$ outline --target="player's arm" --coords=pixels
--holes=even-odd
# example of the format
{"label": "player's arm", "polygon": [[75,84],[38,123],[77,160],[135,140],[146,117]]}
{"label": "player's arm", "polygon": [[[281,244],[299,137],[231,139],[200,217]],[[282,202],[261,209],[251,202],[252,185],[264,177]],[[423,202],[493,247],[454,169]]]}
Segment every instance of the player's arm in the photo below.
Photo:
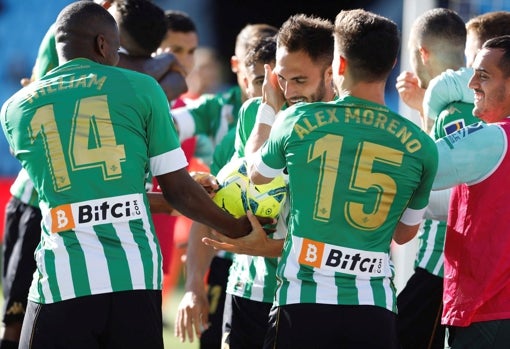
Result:
{"label": "player's arm", "polygon": [[163,89],[168,100],[172,100],[175,99],[187,91],[187,85],[185,79],[184,69],[182,67],[177,61],[174,55],[169,53],[164,53],[151,57],[135,57],[121,53],[120,52],[118,66],[124,68],[144,73],[155,78]]}
{"label": "player's arm", "polygon": [[437,171],[438,161],[438,152],[434,142],[429,136],[422,134],[421,139],[422,146],[418,155],[422,160],[421,166],[422,170],[420,176],[420,180],[411,197],[405,209],[402,213],[399,221],[394,232],[393,239],[397,244],[403,244],[411,240],[416,234],[421,223],[428,204],[433,182]]}
{"label": "player's arm", "polygon": [[403,102],[411,108],[418,111],[422,117],[423,115],[423,102],[425,90],[419,86],[419,82],[417,77],[413,72],[403,71],[397,78],[396,84],[396,88]]}
{"label": "player's arm", "polygon": [[184,288],[185,292],[178,306],[175,323],[175,335],[184,343],[188,338],[190,342],[193,342],[195,336],[199,338],[208,325],[209,306],[206,289],[204,283],[204,279],[215,253],[214,249],[202,243],[202,239],[208,237],[211,232],[210,228],[198,222],[193,222],[189,232],[185,273],[186,277]]}
{"label": "player's arm", "polygon": [[418,231],[421,222],[426,208],[420,210],[416,210],[407,208],[404,212],[394,232],[393,239],[397,244],[404,244],[412,240]]}
{"label": "player's arm", "polygon": [[447,219],[451,189],[446,189],[444,190],[432,191],[429,198],[429,204],[425,212],[424,217],[425,219],[429,219],[441,221],[446,221]]}
{"label": "player's arm", "polygon": [[278,84],[277,77],[272,71],[270,65],[264,64],[265,74],[262,90],[262,102],[257,111],[256,119],[254,127],[246,143],[245,152],[247,158],[258,150],[268,138],[275,120],[277,116],[277,112],[281,110],[285,102],[284,96]]}
{"label": "player's arm", "polygon": [[270,239],[267,234],[255,216],[251,212],[247,212],[247,214],[252,226],[252,230],[249,235],[236,239],[232,239],[224,235],[215,232],[213,237],[204,237],[202,240],[203,243],[218,250],[223,250],[234,253],[266,257],[280,257],[283,249],[284,239]]}
{"label": "player's arm", "polygon": [[[251,226],[249,221],[246,216],[238,219],[235,218],[218,207],[210,198],[205,190],[197,183],[192,179],[186,169],[183,168],[178,170],[161,175],[156,176],[159,184],[167,201],[177,210],[182,214],[193,220],[203,223],[217,230],[230,237],[235,238],[247,235],[251,230]],[[266,219],[260,218],[263,224],[269,223],[270,219]]]}
{"label": "player's arm", "polygon": [[[171,206],[167,201],[162,193],[163,192],[147,192],[150,208],[151,213],[160,213],[172,215],[176,216],[181,214]],[[209,173],[201,172],[191,172],[190,174],[192,178],[206,190],[210,195],[218,188],[218,184],[215,177]]]}
{"label": "player's arm", "polygon": [[434,121],[439,115],[450,103],[459,101],[467,103],[474,103],[474,92],[468,87],[469,81],[473,73],[473,68],[462,68],[457,71],[448,70],[444,72],[430,81],[424,96],[423,103],[423,110],[425,115]]}
{"label": "player's arm", "polygon": [[[508,148],[506,136],[501,128],[494,124],[488,124],[478,123],[466,127],[435,142],[439,153],[438,159],[438,169],[433,186],[432,190],[445,189],[463,183],[470,185],[480,182],[486,178],[497,169]],[[476,153],[473,149],[477,149]]]}

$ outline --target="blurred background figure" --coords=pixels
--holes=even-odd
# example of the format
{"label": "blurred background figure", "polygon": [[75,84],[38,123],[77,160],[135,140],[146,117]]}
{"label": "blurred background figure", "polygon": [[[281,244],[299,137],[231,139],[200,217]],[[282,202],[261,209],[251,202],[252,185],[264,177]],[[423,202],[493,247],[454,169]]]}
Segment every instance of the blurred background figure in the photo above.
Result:
{"label": "blurred background figure", "polygon": [[224,89],[224,76],[223,67],[220,61],[217,51],[211,47],[198,47],[195,51],[195,64],[193,69],[189,73],[186,78],[186,81],[188,85],[188,91],[181,96],[185,103],[198,98],[199,97],[204,94],[214,94]]}

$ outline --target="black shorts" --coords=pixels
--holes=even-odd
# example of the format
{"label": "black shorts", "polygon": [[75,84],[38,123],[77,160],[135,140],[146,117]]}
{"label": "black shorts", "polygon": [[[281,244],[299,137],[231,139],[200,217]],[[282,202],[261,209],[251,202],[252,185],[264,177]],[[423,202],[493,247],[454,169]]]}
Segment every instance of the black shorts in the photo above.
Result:
{"label": "black shorts", "polygon": [[452,327],[454,335],[452,339],[451,349],[469,349],[473,348],[484,349],[506,349],[510,347],[510,319],[504,319],[502,320],[496,320],[480,322],[476,322],[466,327]]}
{"label": "black shorts", "polygon": [[231,259],[219,257],[214,257],[211,263],[207,280],[208,290],[209,312],[209,326],[207,330],[203,332],[200,338],[200,349],[221,349],[222,334],[223,316],[226,292],[225,293],[228,280],[229,270],[232,263]]}
{"label": "black shorts", "polygon": [[34,252],[41,238],[41,213],[40,209],[23,203],[15,197],[11,197],[5,209],[5,223],[3,247],[3,265],[2,280],[4,301],[2,322],[7,325],[16,322],[22,322],[27,304],[27,299],[34,272],[36,269],[36,263],[34,257]]}
{"label": "black shorts", "polygon": [[269,314],[272,304],[270,303],[259,302],[227,294],[225,304],[225,309],[223,319],[223,346],[232,349],[259,349],[263,346],[269,323]]}
{"label": "black shorts", "polygon": [[270,313],[270,325],[263,348],[269,349],[278,348],[307,349],[311,348],[318,349],[341,348],[399,349],[396,331],[396,314],[381,307],[362,305],[344,305],[310,304],[302,303],[273,307]]}
{"label": "black shorts", "polygon": [[441,324],[442,301],[443,287],[443,278],[436,276],[421,268],[416,268],[414,273],[398,296],[397,301],[398,314],[397,319],[397,330],[400,342],[403,349],[440,349],[444,348],[445,334],[445,326]]}
{"label": "black shorts", "polygon": [[62,348],[85,349],[163,349],[161,291],[151,290],[135,290],[80,297],[50,304],[39,304],[29,301],[20,339],[20,349],[39,349]]}

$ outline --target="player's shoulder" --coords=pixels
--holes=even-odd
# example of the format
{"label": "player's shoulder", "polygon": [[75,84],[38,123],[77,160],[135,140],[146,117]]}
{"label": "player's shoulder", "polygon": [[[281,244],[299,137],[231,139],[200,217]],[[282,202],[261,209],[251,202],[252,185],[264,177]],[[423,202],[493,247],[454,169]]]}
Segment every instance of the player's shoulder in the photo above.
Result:
{"label": "player's shoulder", "polygon": [[156,79],[149,75],[133,70],[121,67],[115,66],[104,66],[104,69],[112,73],[117,73],[127,79],[135,83],[139,84],[143,84],[149,86],[160,86]]}
{"label": "player's shoulder", "polygon": [[262,98],[260,97],[255,97],[253,98],[247,99],[242,105],[240,109],[240,115],[244,113],[251,113],[255,112],[256,113],[258,109],[262,102]]}
{"label": "player's shoulder", "polygon": [[445,89],[450,88],[451,85],[467,86],[470,79],[473,74],[474,70],[471,68],[463,67],[457,70],[448,69],[441,73],[430,81],[428,88],[437,93],[441,93]]}

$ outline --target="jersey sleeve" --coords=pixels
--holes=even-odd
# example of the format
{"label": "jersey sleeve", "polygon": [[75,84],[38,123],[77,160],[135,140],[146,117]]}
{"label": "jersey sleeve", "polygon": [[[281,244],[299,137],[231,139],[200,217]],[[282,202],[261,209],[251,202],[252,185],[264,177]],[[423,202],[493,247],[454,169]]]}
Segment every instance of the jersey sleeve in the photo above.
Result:
{"label": "jersey sleeve", "polygon": [[434,120],[438,117],[441,112],[452,102],[474,103],[474,95],[472,90],[468,86],[469,81],[474,71],[470,68],[463,68],[457,71],[454,71],[450,69],[431,80],[424,96],[423,107],[425,115]]}
{"label": "jersey sleeve", "polygon": [[436,142],[439,156],[438,169],[433,188],[435,190],[448,188],[463,183],[470,185],[478,183],[489,176],[499,165],[503,157],[507,150],[507,139],[505,133],[498,125],[492,124],[477,123],[462,129]]}
{"label": "jersey sleeve", "polygon": [[169,104],[163,91],[159,85],[152,79],[153,83],[148,83],[143,91],[146,91],[147,95],[151,96],[151,112],[147,122],[148,148],[149,152],[151,172],[155,176],[178,170],[188,165],[185,155],[181,147],[175,126],[171,118]]}
{"label": "jersey sleeve", "polygon": [[38,80],[48,72],[54,68],[59,65],[58,56],[56,51],[55,34],[55,25],[53,24],[49,28],[42,41],[38,50],[38,53],[32,74],[31,80]]}
{"label": "jersey sleeve", "polygon": [[184,140],[198,134],[202,134],[210,136],[214,134],[214,125],[219,123],[221,116],[218,100],[214,95],[205,95],[194,101],[190,102],[187,106],[174,109],[172,113],[179,129],[179,136],[181,140]]}
{"label": "jersey sleeve", "polygon": [[286,143],[293,129],[293,125],[296,119],[292,115],[288,114],[284,111],[281,112],[284,113],[277,118],[272,128],[268,139],[254,156],[254,164],[258,172],[263,176],[269,178],[273,178],[282,172],[286,165],[285,148]]}
{"label": "jersey sleeve", "polygon": [[216,175],[221,169],[224,166],[231,160],[235,152],[233,147],[234,143],[235,135],[235,129],[231,129],[227,134],[215,148],[214,150],[212,163],[210,169],[211,174]]}
{"label": "jersey sleeve", "polygon": [[424,152],[422,168],[423,168],[420,184],[419,184],[407,207],[414,210],[420,210],[425,209],[428,204],[431,190],[438,167],[438,152],[433,140],[425,134],[425,138],[423,140],[423,154]]}
{"label": "jersey sleeve", "polygon": [[235,152],[237,157],[244,157],[245,155],[244,149],[247,141],[254,127],[255,123],[256,115],[259,107],[261,103],[261,98],[254,98],[248,100],[244,102],[239,111],[238,121],[237,123],[235,141]]}

